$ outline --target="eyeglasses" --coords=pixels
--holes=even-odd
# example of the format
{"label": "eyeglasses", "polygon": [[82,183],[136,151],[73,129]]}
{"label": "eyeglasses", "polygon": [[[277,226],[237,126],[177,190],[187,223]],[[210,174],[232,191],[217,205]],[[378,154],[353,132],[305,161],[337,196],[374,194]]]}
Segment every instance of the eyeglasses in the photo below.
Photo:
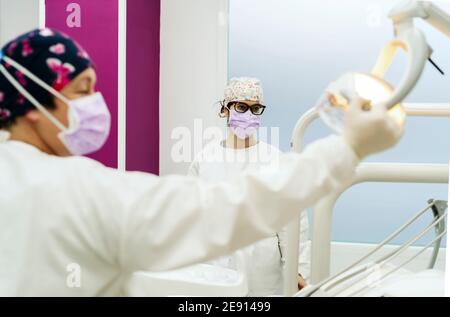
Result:
{"label": "eyeglasses", "polygon": [[249,105],[243,102],[231,102],[225,107],[229,110],[233,107],[236,112],[241,113],[246,113],[249,109],[253,115],[259,116],[263,114],[266,108],[266,106],[259,104]]}

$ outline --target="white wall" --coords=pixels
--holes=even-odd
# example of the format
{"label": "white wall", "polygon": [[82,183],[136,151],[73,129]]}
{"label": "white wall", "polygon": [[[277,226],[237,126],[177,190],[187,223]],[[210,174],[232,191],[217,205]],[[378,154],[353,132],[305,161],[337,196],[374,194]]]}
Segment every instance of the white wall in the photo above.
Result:
{"label": "white wall", "polygon": [[213,126],[223,124],[217,118],[219,108],[212,106],[220,99],[227,80],[228,56],[228,0],[163,0],[161,11],[161,57],[160,122],[161,126],[160,133],[160,171],[162,175],[175,173],[186,174],[189,163],[175,163],[171,156],[172,146],[178,142],[171,139],[173,129],[177,127],[187,127],[190,132],[194,131],[194,120],[198,118],[204,119],[203,126]]}
{"label": "white wall", "polygon": [[9,41],[19,35],[23,33],[38,27],[43,24],[44,16],[41,14],[44,2],[43,0],[0,0],[0,48]]}

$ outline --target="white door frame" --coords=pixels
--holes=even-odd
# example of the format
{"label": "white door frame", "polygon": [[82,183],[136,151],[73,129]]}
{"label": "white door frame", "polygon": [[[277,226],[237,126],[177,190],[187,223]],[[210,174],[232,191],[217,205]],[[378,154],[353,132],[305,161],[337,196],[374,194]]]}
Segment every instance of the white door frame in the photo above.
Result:
{"label": "white door frame", "polygon": [[186,174],[189,166],[189,162],[176,162],[171,155],[175,145],[181,141],[171,134],[177,129],[191,132],[190,140],[191,146],[189,157],[193,159],[198,141],[198,135],[194,136],[196,119],[201,119],[203,128],[219,126],[225,126],[218,118],[219,109],[214,108],[214,103],[220,100],[223,96],[223,91],[228,79],[228,60],[229,0],[161,0],[161,51],[160,94],[160,171],[161,175],[174,174]]}
{"label": "white door frame", "polygon": [[127,0],[119,0],[119,30],[118,35],[119,39],[118,44],[119,49],[118,56],[118,170],[126,170],[126,116],[127,94],[127,21]]}

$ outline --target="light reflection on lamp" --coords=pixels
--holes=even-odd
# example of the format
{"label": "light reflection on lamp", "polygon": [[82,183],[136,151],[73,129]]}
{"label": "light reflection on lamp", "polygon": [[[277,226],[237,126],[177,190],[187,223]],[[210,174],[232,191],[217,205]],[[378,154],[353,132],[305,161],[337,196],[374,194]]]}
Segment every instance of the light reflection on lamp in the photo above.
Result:
{"label": "light reflection on lamp", "polygon": [[[348,99],[352,97],[352,93],[356,93],[360,97],[369,101],[369,107],[380,105],[391,97],[395,91],[392,86],[384,80],[370,74],[358,73],[347,73],[329,86],[317,105],[322,120],[336,132],[341,133],[344,126],[345,114],[349,107],[349,101]],[[406,116],[403,106],[398,104],[389,110],[389,113],[396,122],[400,125],[404,123]]]}

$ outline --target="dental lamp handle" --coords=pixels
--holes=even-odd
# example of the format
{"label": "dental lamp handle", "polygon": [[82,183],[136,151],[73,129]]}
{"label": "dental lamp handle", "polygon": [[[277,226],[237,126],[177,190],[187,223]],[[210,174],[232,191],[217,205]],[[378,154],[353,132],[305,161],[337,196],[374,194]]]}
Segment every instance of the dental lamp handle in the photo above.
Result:
{"label": "dental lamp handle", "polygon": [[395,90],[391,98],[382,104],[384,106],[388,109],[390,109],[402,102],[415,87],[423,72],[426,64],[432,52],[426,41],[425,37],[422,32],[414,28],[410,28],[402,34],[402,38],[392,41],[383,51],[378,63],[373,70],[373,74],[377,75],[378,77],[383,78],[391,64],[395,56],[396,51],[400,48],[404,49],[408,56],[408,63],[406,71],[400,83]]}

